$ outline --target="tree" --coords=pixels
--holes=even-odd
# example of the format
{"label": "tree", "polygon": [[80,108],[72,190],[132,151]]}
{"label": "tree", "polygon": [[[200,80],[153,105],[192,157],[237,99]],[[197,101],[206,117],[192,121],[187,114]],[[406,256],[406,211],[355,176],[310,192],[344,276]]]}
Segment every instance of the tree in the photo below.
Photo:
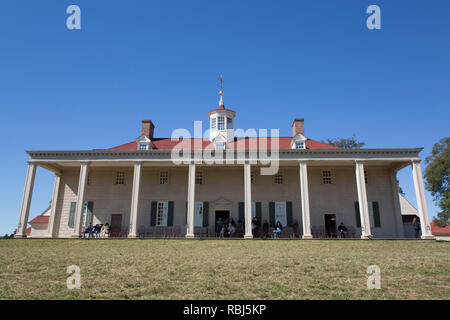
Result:
{"label": "tree", "polygon": [[345,149],[359,149],[365,145],[365,143],[357,140],[355,135],[351,135],[353,136],[349,138],[342,138],[332,139],[328,138],[326,141],[322,141],[322,142],[335,146]]}
{"label": "tree", "polygon": [[437,217],[442,223],[447,225],[450,224],[450,191],[449,187],[450,167],[450,138],[448,137],[442,139],[434,145],[430,155],[424,160],[427,165],[425,172],[425,177],[426,181],[425,186],[427,190],[431,192],[433,199],[442,211],[438,213]]}

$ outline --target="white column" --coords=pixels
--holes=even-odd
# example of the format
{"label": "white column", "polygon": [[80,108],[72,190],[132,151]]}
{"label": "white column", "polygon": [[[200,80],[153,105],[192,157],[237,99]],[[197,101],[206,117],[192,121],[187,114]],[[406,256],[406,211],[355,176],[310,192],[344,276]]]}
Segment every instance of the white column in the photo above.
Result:
{"label": "white column", "polygon": [[422,234],[421,239],[432,239],[434,238],[431,232],[431,229],[429,219],[424,186],[422,173],[421,171],[420,160],[412,160],[412,171],[414,182],[417,203],[420,219],[421,228]]}
{"label": "white column", "polygon": [[307,167],[307,161],[299,161],[299,165],[300,187],[301,195],[302,215],[303,235],[302,239],[312,239],[310,219],[310,215],[309,192],[308,186]]}
{"label": "white column", "polygon": [[393,195],[394,216],[397,233],[397,237],[399,238],[403,238],[405,237],[404,233],[402,217],[401,212],[400,198],[398,185],[397,180],[397,172],[396,170],[392,170],[391,175],[391,182],[393,194]]}
{"label": "white column", "polygon": [[132,192],[132,197],[130,217],[130,232],[128,236],[130,238],[135,238],[137,235],[138,213],[139,199],[140,186],[141,174],[142,162],[135,162],[134,167],[134,172]]}
{"label": "white column", "polygon": [[194,163],[190,163],[189,166],[188,189],[188,208],[187,216],[188,220],[187,225],[187,229],[186,238],[194,238],[194,216],[195,194],[195,172],[196,168]]}
{"label": "white column", "polygon": [[87,182],[87,178],[89,166],[89,162],[81,162],[78,190],[77,201],[76,205],[75,218],[74,230],[72,236],[72,237],[77,238],[81,235],[81,225],[84,206],[85,192]]}
{"label": "white column", "polygon": [[60,183],[61,178],[60,174],[55,173],[54,187],[53,192],[51,206],[49,221],[48,230],[48,237],[52,238],[53,236],[54,238],[54,224],[56,212],[56,208],[57,206],[59,193]]}
{"label": "white column", "polygon": [[372,237],[371,233],[370,220],[369,216],[367,196],[366,189],[364,174],[364,166],[362,161],[359,160],[355,161],[356,165],[356,177],[358,196],[359,206],[361,221],[361,229],[362,233],[361,238],[364,239],[369,239]]}
{"label": "white column", "polygon": [[27,238],[26,232],[28,221],[28,219],[31,202],[36,170],[36,165],[33,163],[28,163],[27,173],[24,190],[23,195],[21,208],[19,221],[17,230],[15,236],[17,238]]}
{"label": "white column", "polygon": [[244,238],[247,239],[251,239],[253,238],[251,225],[252,221],[252,217],[251,216],[252,212],[251,197],[251,167],[249,162],[245,162],[244,167],[244,194],[245,206],[244,204],[245,212],[245,233]]}

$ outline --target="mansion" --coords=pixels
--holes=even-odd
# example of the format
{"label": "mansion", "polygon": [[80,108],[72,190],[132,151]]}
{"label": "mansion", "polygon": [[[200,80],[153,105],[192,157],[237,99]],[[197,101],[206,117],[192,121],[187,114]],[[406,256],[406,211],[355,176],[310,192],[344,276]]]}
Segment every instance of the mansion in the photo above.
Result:
{"label": "mansion", "polygon": [[[16,237],[27,237],[27,227],[36,169],[39,166],[54,173],[55,179],[51,204],[45,214],[33,219],[31,237],[46,238],[80,238],[87,224],[111,224],[111,237],[173,237],[186,238],[215,237],[217,220],[233,219],[238,226],[236,236],[250,239],[259,236],[252,231],[252,220],[255,216],[260,224],[267,221],[272,229],[279,220],[287,236],[306,239],[328,237],[333,237],[339,224],[343,223],[347,227],[349,237],[366,239],[377,238],[405,238],[405,232],[402,217],[402,207],[397,184],[397,172],[406,166],[411,166],[417,201],[417,215],[420,219],[422,239],[432,239],[419,155],[422,148],[374,149],[343,149],[310,139],[304,127],[304,119],[293,119],[291,137],[237,137],[234,127],[236,112],[225,108],[221,93],[220,105],[209,113],[209,138],[163,138],[155,136],[155,126],[151,120],[142,120],[141,135],[131,142],[107,149],[63,151],[27,151],[29,158],[25,186]],[[174,161],[174,152],[182,144],[185,150],[183,161]],[[200,156],[206,152],[219,161],[207,161]],[[275,172],[267,173],[269,167],[275,167]],[[266,154],[266,158],[260,159],[260,151]]]}

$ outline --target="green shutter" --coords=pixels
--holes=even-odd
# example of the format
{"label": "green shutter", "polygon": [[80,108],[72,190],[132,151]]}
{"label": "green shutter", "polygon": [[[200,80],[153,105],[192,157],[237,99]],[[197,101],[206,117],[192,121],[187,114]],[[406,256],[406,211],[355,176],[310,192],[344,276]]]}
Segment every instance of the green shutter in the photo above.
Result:
{"label": "green shutter", "polygon": [[188,203],[186,200],[185,206],[186,210],[185,212],[186,220],[185,218],[186,224],[187,226],[188,222]]}
{"label": "green shutter", "polygon": [[258,221],[262,226],[262,215],[261,206],[261,202],[257,202],[256,201],[255,206],[256,217]]}
{"label": "green shutter", "polygon": [[74,228],[74,223],[76,208],[76,202],[71,202],[70,207],[68,223],[68,225],[70,228]]}
{"label": "green shutter", "polygon": [[290,226],[293,224],[293,211],[292,202],[288,201],[287,203],[286,201],[286,207],[287,221],[287,225]]}
{"label": "green shutter", "polygon": [[203,202],[203,227],[208,227],[209,225],[209,202]]}
{"label": "green shutter", "polygon": [[378,202],[372,202],[373,208],[374,228],[375,227],[381,227],[380,218],[379,206]]}
{"label": "green shutter", "polygon": [[275,202],[269,202],[269,220],[270,226],[274,227],[275,225]]}
{"label": "green shutter", "polygon": [[239,218],[238,218],[243,224],[245,221],[245,211],[244,202],[239,202]]}
{"label": "green shutter", "polygon": [[173,201],[169,201],[168,204],[168,213],[167,226],[173,226],[174,207],[174,203]]}
{"label": "green shutter", "polygon": [[356,225],[359,229],[361,226],[361,219],[360,215],[359,202],[356,202],[354,203],[355,207],[355,213],[356,221]]}
{"label": "green shutter", "polygon": [[157,203],[156,201],[152,201],[151,204],[151,213],[150,222],[150,226],[155,226],[156,224],[156,215],[157,207]]}
{"label": "green shutter", "polygon": [[93,212],[93,207],[94,203],[90,201],[88,202],[87,203],[86,221],[86,226],[88,226],[91,222],[92,224]]}

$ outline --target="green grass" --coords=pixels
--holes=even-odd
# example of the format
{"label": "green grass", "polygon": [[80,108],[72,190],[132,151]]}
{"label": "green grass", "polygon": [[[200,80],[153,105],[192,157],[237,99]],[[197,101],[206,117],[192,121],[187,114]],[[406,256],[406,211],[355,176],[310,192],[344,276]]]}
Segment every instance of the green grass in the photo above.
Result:
{"label": "green grass", "polygon": [[[173,240],[0,240],[0,299],[450,299],[450,243],[429,241],[340,241],[232,240],[207,240],[201,241]],[[74,264],[81,268],[81,290],[70,290],[66,288],[67,267]],[[368,290],[366,268],[374,264],[381,268],[381,290]]]}

